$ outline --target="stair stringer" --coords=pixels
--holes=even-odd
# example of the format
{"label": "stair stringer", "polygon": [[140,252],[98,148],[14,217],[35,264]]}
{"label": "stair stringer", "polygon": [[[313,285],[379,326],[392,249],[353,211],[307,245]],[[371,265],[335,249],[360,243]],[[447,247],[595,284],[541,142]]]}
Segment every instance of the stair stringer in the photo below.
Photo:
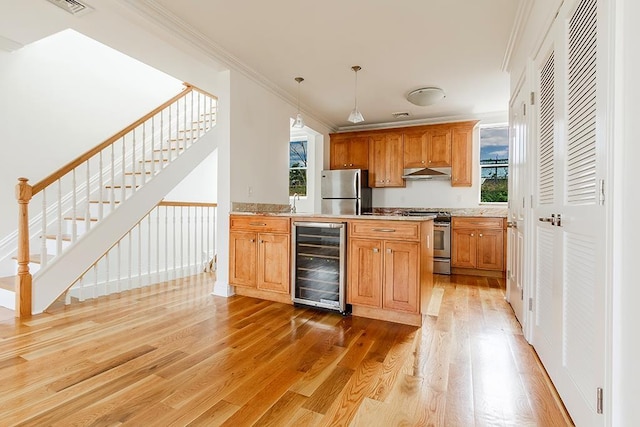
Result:
{"label": "stair stringer", "polygon": [[32,288],[32,314],[42,313],[69,288],[96,262],[150,211],[199,164],[217,148],[217,130],[214,126],[208,133],[204,135],[132,195],[115,210],[79,238],[77,242],[68,248],[34,276]]}

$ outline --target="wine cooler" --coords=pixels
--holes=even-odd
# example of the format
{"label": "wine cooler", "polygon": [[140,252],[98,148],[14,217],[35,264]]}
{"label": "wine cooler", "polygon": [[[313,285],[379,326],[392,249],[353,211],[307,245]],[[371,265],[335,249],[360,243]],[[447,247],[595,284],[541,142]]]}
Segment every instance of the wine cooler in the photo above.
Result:
{"label": "wine cooler", "polygon": [[350,312],[346,303],[345,293],[346,281],[345,283],[346,267],[345,261],[346,253],[346,223],[300,222],[294,222],[292,248],[293,252],[292,273],[293,282],[292,293],[292,299],[295,304],[307,305],[337,311],[344,315]]}

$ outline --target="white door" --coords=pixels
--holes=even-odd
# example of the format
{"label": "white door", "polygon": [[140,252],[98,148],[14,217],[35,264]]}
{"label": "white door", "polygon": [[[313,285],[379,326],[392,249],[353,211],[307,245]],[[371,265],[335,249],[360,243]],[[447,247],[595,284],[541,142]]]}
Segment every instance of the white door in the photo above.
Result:
{"label": "white door", "polygon": [[527,179],[527,172],[526,165],[528,161],[527,155],[528,139],[528,105],[529,94],[528,87],[522,80],[518,90],[510,103],[509,140],[509,201],[507,235],[507,300],[512,306],[514,313],[524,330],[526,330],[527,319],[525,311],[524,266],[524,222],[526,209]]}
{"label": "white door", "polygon": [[603,263],[606,237],[605,210],[600,197],[600,187],[605,174],[605,165],[606,113],[606,59],[604,45],[597,43],[604,33],[601,27],[603,21],[601,0],[576,0],[564,2],[550,35],[550,41],[544,45],[535,63],[537,111],[535,146],[536,164],[534,215],[537,219],[534,233],[535,247],[534,323],[532,342],[576,425],[585,426],[604,425],[599,398],[604,381],[605,267]]}

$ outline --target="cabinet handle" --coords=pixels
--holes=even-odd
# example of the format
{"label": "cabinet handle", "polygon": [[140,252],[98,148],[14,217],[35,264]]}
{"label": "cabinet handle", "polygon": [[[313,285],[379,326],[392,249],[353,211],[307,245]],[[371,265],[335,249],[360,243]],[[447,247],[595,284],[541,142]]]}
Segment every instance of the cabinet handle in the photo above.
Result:
{"label": "cabinet handle", "polygon": [[373,253],[378,253],[379,251],[379,249],[377,248],[373,248]]}
{"label": "cabinet handle", "polygon": [[474,233],[472,233],[471,232],[470,237],[474,237]]}
{"label": "cabinet handle", "polygon": [[265,226],[268,224],[264,223],[256,222],[252,222],[248,225],[255,226]]}
{"label": "cabinet handle", "polygon": [[397,230],[390,228],[376,228],[372,230],[378,232],[394,232]]}
{"label": "cabinet handle", "polygon": [[249,241],[252,243],[256,242],[255,241],[255,239],[250,239]]}
{"label": "cabinet handle", "polygon": [[264,243],[264,240],[260,239],[262,240],[259,240],[259,243],[262,243],[260,244]]}
{"label": "cabinet handle", "polygon": [[387,179],[386,182],[389,183],[390,181],[391,180]]}
{"label": "cabinet handle", "polygon": [[425,161],[423,160],[420,162],[423,164],[425,164]]}
{"label": "cabinet handle", "polygon": [[387,251],[387,253],[391,254],[392,253],[392,249],[390,248],[388,248]]}
{"label": "cabinet handle", "polygon": [[353,166],[352,162],[351,164],[350,162],[349,166]]}
{"label": "cabinet handle", "polygon": [[483,237],[483,234],[481,233],[480,232],[479,237]]}
{"label": "cabinet handle", "polygon": [[348,165],[346,163],[342,165],[345,167]]}

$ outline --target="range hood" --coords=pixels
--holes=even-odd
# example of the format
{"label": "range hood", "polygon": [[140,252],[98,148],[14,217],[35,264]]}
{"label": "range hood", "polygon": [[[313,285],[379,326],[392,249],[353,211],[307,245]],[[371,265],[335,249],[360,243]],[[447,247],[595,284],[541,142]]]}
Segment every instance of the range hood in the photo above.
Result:
{"label": "range hood", "polygon": [[451,180],[451,172],[450,168],[441,168],[437,169],[431,168],[415,168],[413,169],[404,169],[404,172],[402,178],[408,180],[431,180],[435,179],[440,180]]}

